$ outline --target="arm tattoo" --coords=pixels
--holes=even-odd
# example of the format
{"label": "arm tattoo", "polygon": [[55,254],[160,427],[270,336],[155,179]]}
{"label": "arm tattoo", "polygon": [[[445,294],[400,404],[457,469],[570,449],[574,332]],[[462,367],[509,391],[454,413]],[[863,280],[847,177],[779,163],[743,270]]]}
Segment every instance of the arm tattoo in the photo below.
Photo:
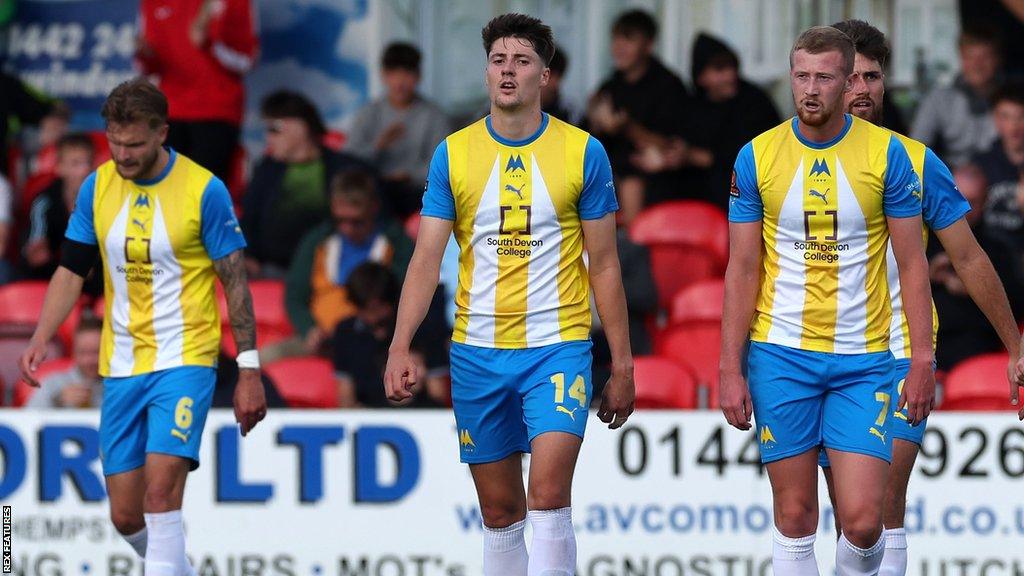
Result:
{"label": "arm tattoo", "polygon": [[223,285],[229,309],[229,317],[238,352],[256,349],[256,329],[252,299],[247,281],[243,251],[238,250],[212,263]]}

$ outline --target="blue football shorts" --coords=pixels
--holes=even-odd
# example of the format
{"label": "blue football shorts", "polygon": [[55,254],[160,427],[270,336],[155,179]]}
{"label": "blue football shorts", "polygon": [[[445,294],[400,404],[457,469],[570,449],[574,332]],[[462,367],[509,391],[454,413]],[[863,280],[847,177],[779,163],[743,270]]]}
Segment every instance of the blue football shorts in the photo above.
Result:
{"label": "blue football shorts", "polygon": [[558,343],[542,347],[521,349],[495,349],[452,342],[450,370],[452,381],[452,399],[458,432],[461,461],[468,464],[494,462],[518,452],[529,453],[531,441],[538,435],[549,432],[564,432],[583,438],[592,394],[592,343],[587,340]]}
{"label": "blue football shorts", "polygon": [[749,382],[762,462],[768,463],[798,455],[821,446],[837,450],[874,456],[889,462],[891,458],[890,417],[895,377],[894,359],[889,351],[861,354],[838,354],[807,351],[773,344],[752,342],[748,356]]}
{"label": "blue football shorts", "polygon": [[198,468],[200,442],[215,387],[216,369],[208,367],[184,366],[128,377],[105,378],[104,385],[99,435],[103,473],[107,476],[143,467],[147,453],[167,454],[190,459],[192,469]]}
{"label": "blue football shorts", "polygon": [[[926,429],[927,418],[916,426],[910,426],[907,414],[907,407],[900,411],[896,410],[906,377],[909,372],[911,362],[909,358],[895,360],[896,374],[894,379],[895,384],[891,393],[892,420],[891,431],[892,437],[921,446]],[[819,457],[819,465],[824,468],[830,466],[826,452],[823,448]]]}

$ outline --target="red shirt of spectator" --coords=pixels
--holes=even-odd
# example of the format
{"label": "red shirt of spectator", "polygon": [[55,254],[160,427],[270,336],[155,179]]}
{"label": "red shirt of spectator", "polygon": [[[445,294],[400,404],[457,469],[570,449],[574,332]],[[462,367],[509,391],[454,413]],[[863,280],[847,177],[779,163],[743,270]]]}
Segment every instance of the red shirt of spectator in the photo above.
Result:
{"label": "red shirt of spectator", "polygon": [[237,125],[241,123],[244,105],[242,77],[252,67],[259,49],[251,0],[142,0],[140,6],[140,40],[136,60],[144,73],[158,76],[159,86],[169,101],[169,119],[173,121],[224,121]]}

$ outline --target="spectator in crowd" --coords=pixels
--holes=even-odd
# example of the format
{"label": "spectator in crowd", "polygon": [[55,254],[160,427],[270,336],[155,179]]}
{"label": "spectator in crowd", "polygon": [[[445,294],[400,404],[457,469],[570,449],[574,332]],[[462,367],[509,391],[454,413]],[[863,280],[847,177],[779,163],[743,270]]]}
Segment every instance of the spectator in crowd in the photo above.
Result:
{"label": "spectator in crowd", "polygon": [[79,408],[100,407],[103,390],[103,381],[99,373],[99,358],[102,335],[102,319],[85,315],[80,321],[73,338],[72,351],[75,366],[64,372],[54,374],[42,380],[39,389],[31,396],[26,404],[27,408]]}
{"label": "spectator in crowd", "polygon": [[0,175],[11,177],[9,173],[8,141],[9,133],[9,123],[11,118],[17,118],[20,123],[25,124],[37,125],[52,111],[54,104],[26,86],[17,77],[0,70]]}
{"label": "spectator in crowd", "polygon": [[62,136],[57,145],[56,179],[33,200],[29,212],[28,228],[25,232],[21,250],[21,276],[32,279],[50,279],[59,263],[59,250],[64,240],[65,229],[80,188],[85,179],[93,169],[95,152],[93,140],[86,134],[75,133]]}
{"label": "spectator in crowd", "polygon": [[981,170],[988,184],[987,198],[984,210],[985,225],[993,235],[997,236],[1005,246],[1011,247],[1017,255],[1024,255],[1024,194],[1022,190],[1024,163],[1024,83],[1011,83],[998,90],[993,98],[993,118],[998,138],[987,151],[976,156],[973,161]]}
{"label": "spectator in crowd", "polygon": [[739,56],[724,42],[706,33],[699,33],[692,47],[692,70],[695,93],[690,123],[693,140],[688,156],[690,165],[703,170],[705,177],[703,198],[727,210],[732,169],[737,153],[745,144],[759,134],[777,125],[782,120],[770,98],[763,90],[741,78]]}
{"label": "spectator in crowd", "polygon": [[1007,78],[1014,80],[1024,80],[1024,4],[1018,0],[958,0],[961,29],[967,29],[982,26],[997,27],[1001,40],[1002,60]]}
{"label": "spectator in crowd", "polygon": [[612,28],[611,52],[615,71],[600,87],[588,105],[587,119],[588,129],[605,144],[616,177],[621,220],[629,224],[643,206],[670,199],[697,195],[692,188],[692,173],[675,168],[684,164],[681,157],[686,155],[687,144],[684,133],[690,97],[680,78],[666,68],[653,53],[658,27],[652,16],[640,10],[631,10],[618,17]]}
{"label": "spectator in crowd", "polygon": [[[649,253],[646,247],[634,243],[629,239],[626,229],[620,225],[617,231],[616,240],[627,307],[630,343],[633,355],[645,355],[654,353],[651,338],[647,328],[647,321],[650,316],[657,312],[658,300],[657,290],[652,273]],[[592,306],[593,374],[592,380],[594,388],[592,396],[596,402],[600,402],[602,390],[611,375],[610,367],[612,361],[610,349],[601,324],[600,318],[596,311],[596,306]]]}
{"label": "spectator in crowd", "polygon": [[547,84],[541,87],[541,103],[542,111],[571,124],[576,124],[579,120],[575,111],[562,99],[561,88],[562,81],[567,71],[568,63],[567,56],[561,48],[557,46],[548,67],[550,72]]}
{"label": "spectator in crowd", "polygon": [[6,177],[0,173],[0,286],[12,280],[14,269],[10,262],[5,258],[8,250],[8,243],[13,227],[13,197],[12,188]]}
{"label": "spectator in crowd", "polygon": [[254,277],[284,277],[300,240],[311,228],[324,220],[329,208],[328,186],[337,174],[350,169],[370,169],[368,165],[349,154],[333,152],[322,144],[326,128],[314,104],[300,94],[288,91],[280,91],[268,95],[261,104],[261,111],[266,127],[267,152],[255,168],[243,201],[242,227],[248,243],[247,254],[248,273]]}
{"label": "spectator in crowd", "polygon": [[[1004,349],[997,333],[968,294],[964,284],[957,275],[949,257],[942,249],[942,244],[933,238],[929,243],[929,271],[932,284],[932,292],[938,315],[938,334],[936,357],[938,368],[947,371],[961,361],[975,355]],[[1024,290],[1019,274],[1019,249],[1009,245],[985,222],[985,207],[989,191],[984,171],[975,164],[967,164],[954,171],[955,184],[970,204],[971,210],[965,217],[981,247],[987,253],[1004,285],[1012,307],[1019,318],[1020,303]]]}
{"label": "spectator in crowd", "polygon": [[[398,279],[387,267],[377,263],[368,262],[357,267],[347,279],[347,292],[356,309],[355,315],[339,324],[335,333],[333,362],[337,373],[339,403],[340,407],[384,407],[392,405],[385,396],[383,377],[389,345],[394,333],[400,287]],[[450,397],[450,384],[444,338],[427,336],[422,327],[411,347],[411,354],[418,367],[413,399],[407,405],[422,407],[446,406]]]}
{"label": "spectator in crowd", "polygon": [[929,146],[948,164],[955,167],[969,161],[974,154],[986,150],[996,137],[989,100],[999,84],[1001,66],[1000,45],[995,29],[979,26],[972,29],[964,29],[959,39],[960,73],[950,86],[936,88],[923,99],[912,126],[911,136]]}
{"label": "spectator in crowd", "polygon": [[251,0],[179,0],[175,2],[160,0],[142,0],[140,7],[140,35],[137,41],[136,60],[144,73],[157,76],[159,88],[166,94],[169,104],[169,130],[167,144],[211,171],[223,181],[228,182],[231,160],[237,145],[244,107],[243,78],[257,58],[258,44]]}
{"label": "spectator in crowd", "polygon": [[415,46],[399,42],[388,45],[381,58],[382,78],[386,94],[361,109],[356,115],[346,143],[347,150],[373,164],[381,174],[385,194],[393,210],[403,218],[419,210],[428,167],[435,148],[451,131],[450,121],[440,108],[417,92],[420,76],[421,54]]}
{"label": "spectator in crowd", "polygon": [[357,307],[349,299],[346,284],[349,276],[356,267],[368,261],[389,266],[402,277],[412,254],[412,243],[397,222],[379,218],[379,204],[374,177],[364,170],[339,173],[331,183],[330,213],[333,219],[312,229],[302,238],[287,275],[285,289],[285,303],[290,322],[297,336],[264,348],[260,354],[265,363],[287,356],[326,354],[330,338],[339,322],[354,315]]}
{"label": "spectator in crowd", "polygon": [[38,136],[34,144],[29,145],[32,150],[28,161],[27,172],[30,176],[38,174],[54,174],[57,169],[57,163],[58,149],[61,138],[68,133],[72,115],[70,108],[62,103],[55,103],[48,114],[40,121],[38,129]]}

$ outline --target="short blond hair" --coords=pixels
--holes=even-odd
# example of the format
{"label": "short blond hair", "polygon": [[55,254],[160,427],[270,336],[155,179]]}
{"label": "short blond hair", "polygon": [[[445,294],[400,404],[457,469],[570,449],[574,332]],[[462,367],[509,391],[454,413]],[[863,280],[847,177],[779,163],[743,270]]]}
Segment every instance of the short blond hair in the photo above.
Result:
{"label": "short blond hair", "polygon": [[856,50],[853,40],[845,33],[831,26],[815,26],[804,31],[797,39],[790,53],[790,66],[793,67],[793,56],[797,50],[802,50],[812,54],[819,54],[832,51],[838,51],[842,55],[844,63],[844,71],[847,76],[853,74]]}

